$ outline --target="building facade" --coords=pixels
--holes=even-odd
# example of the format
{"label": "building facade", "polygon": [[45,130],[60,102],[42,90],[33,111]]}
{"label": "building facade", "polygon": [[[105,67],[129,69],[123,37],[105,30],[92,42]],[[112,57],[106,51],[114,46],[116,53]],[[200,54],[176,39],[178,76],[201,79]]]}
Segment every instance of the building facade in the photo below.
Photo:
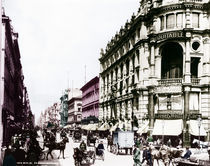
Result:
{"label": "building facade", "polygon": [[72,89],[70,89],[69,92],[68,109],[68,121],[67,123],[73,128],[79,126],[81,124],[82,114],[82,91],[80,89],[76,88]]}
{"label": "building facade", "polygon": [[139,129],[148,122],[148,135],[155,136],[169,136],[181,138],[185,145],[190,144],[193,138],[201,137],[203,139],[210,140],[210,122],[209,118],[210,114],[210,51],[210,0],[205,0],[141,0],[139,10],[136,14],[133,15],[107,45],[105,51],[101,51],[100,63],[101,67],[100,76],[100,104],[99,119],[102,121],[108,121],[113,118],[125,124],[127,130],[131,130],[134,125],[134,119],[137,119]]}
{"label": "building facade", "polygon": [[61,118],[60,117],[60,103],[58,102],[56,103],[55,103],[51,106],[50,106],[46,109],[45,109],[44,113],[41,113],[39,120],[39,127],[43,129],[46,128],[51,127],[55,128],[59,127]]}
{"label": "building facade", "polygon": [[65,90],[63,95],[61,96],[60,101],[60,107],[61,105],[60,110],[60,119],[61,117],[60,121],[60,124],[63,128],[66,124],[67,126],[68,118],[68,96],[69,90],[67,90],[69,89]]}
{"label": "building facade", "polygon": [[[10,23],[9,17],[4,14],[2,16],[2,44],[1,60],[0,64],[1,68],[0,70],[2,79],[1,80],[1,97],[2,111],[1,109],[3,128],[3,140],[2,145],[9,145],[11,138],[14,134],[18,134],[22,132],[25,128],[30,127],[34,128],[34,116],[31,111],[30,107],[30,103],[28,99],[28,94],[26,88],[24,84],[24,78],[22,70],[21,59],[18,41],[18,33],[15,33]],[[27,121],[32,123],[24,123]]]}
{"label": "building facade", "polygon": [[82,92],[82,121],[87,124],[91,122],[90,121],[96,122],[98,121],[99,107],[99,77],[96,76],[96,77],[91,80],[87,83],[80,89]]}

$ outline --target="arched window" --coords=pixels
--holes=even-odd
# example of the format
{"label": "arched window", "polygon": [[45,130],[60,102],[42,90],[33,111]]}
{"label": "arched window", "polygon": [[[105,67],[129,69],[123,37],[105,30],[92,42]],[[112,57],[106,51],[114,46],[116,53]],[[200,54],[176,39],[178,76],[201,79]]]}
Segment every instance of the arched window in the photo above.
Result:
{"label": "arched window", "polygon": [[162,56],[161,77],[162,79],[175,78],[182,78],[183,68],[183,52],[182,48],[179,44],[171,42],[170,43],[166,43],[162,48]]}

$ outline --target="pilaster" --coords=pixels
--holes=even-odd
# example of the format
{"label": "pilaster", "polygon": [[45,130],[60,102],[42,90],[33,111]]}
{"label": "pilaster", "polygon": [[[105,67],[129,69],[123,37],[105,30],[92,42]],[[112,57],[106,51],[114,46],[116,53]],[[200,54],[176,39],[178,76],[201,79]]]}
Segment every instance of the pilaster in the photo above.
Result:
{"label": "pilaster", "polygon": [[183,86],[184,90],[183,88],[184,92],[184,110],[183,125],[183,145],[185,146],[189,146],[190,144],[190,139],[189,128],[189,124],[186,122],[190,119],[188,119],[189,115],[189,93],[191,89],[189,85],[188,86],[187,84]]}
{"label": "pilaster", "polygon": [[185,59],[185,66],[184,81],[186,83],[191,83],[191,78],[190,67],[191,63],[190,54],[190,44],[191,32],[186,31],[186,44]]}
{"label": "pilaster", "polygon": [[148,109],[149,123],[149,134],[151,137],[154,126],[154,86],[150,86],[149,88],[148,86],[149,92],[149,98]]}

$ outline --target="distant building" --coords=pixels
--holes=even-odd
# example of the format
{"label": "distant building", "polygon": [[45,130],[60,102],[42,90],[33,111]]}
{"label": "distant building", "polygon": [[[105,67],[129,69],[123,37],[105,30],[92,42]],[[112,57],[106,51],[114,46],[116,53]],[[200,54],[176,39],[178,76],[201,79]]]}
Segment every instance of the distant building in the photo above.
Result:
{"label": "distant building", "polygon": [[100,76],[100,106],[99,117],[101,121],[109,121],[114,118],[119,123],[124,123],[126,131],[133,129],[135,119],[138,119],[136,124],[140,133],[145,133],[155,138],[159,137],[163,138],[165,142],[171,137],[173,145],[177,144],[178,138],[183,140],[184,145],[189,145],[195,137],[210,141],[210,121],[209,117],[210,103],[210,22],[210,0],[141,0],[138,13],[133,15],[107,45],[105,51],[101,51],[100,63],[101,67]]}
{"label": "distant building", "polygon": [[82,94],[82,122],[86,124],[87,124],[91,122],[98,122],[99,108],[99,77],[96,76],[96,77],[91,80],[87,83],[81,88]]}
{"label": "distant building", "polygon": [[39,125],[42,129],[44,128],[51,127],[55,127],[55,128],[59,127],[60,123],[60,103],[54,103],[53,105],[48,107],[44,112],[45,113],[41,113],[39,121]]}
{"label": "distant building", "polygon": [[70,89],[69,91],[69,95],[68,106],[68,121],[67,123],[72,126],[72,128],[77,126],[81,124],[82,112],[82,91],[81,91],[77,88],[73,89],[74,90]]}
{"label": "distant building", "polygon": [[68,93],[69,90],[65,90],[63,95],[61,96],[60,101],[60,119],[61,117],[60,122],[60,124],[63,128],[66,124],[67,126],[68,118],[68,95],[69,91]]}

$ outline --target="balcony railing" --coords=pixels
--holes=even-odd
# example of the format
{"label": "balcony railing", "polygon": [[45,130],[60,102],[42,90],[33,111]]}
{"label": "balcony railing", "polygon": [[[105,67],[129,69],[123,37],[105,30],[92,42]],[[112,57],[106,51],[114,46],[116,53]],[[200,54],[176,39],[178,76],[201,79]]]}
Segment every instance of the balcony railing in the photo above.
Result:
{"label": "balcony railing", "polygon": [[182,78],[173,78],[169,79],[164,79],[158,80],[158,84],[160,85],[173,84],[182,84]]}
{"label": "balcony railing", "polygon": [[[174,84],[178,85],[176,84],[182,84],[183,80],[182,82],[182,78],[173,78],[169,79],[164,79],[158,80],[158,84],[161,85]],[[191,84],[194,85],[199,85],[200,83],[200,79],[196,78],[191,78]]]}
{"label": "balcony railing", "polygon": [[191,78],[191,81],[192,85],[199,85],[200,83],[200,79],[196,78]]}
{"label": "balcony railing", "polygon": [[203,0],[179,0],[179,2],[203,2]]}

